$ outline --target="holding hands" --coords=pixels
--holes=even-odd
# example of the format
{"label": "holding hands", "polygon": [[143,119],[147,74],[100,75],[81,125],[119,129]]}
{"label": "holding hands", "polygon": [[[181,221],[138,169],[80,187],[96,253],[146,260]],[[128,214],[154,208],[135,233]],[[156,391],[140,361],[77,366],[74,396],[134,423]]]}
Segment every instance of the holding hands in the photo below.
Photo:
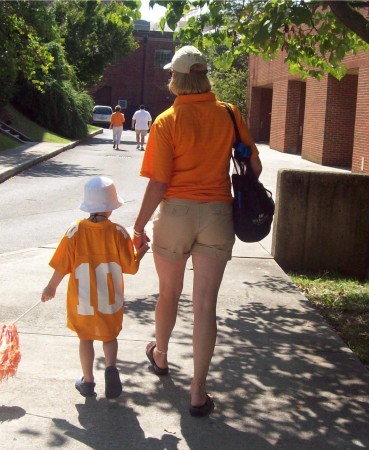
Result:
{"label": "holding hands", "polygon": [[148,242],[149,244],[150,240],[145,231],[139,232],[134,229],[133,232],[134,230],[133,244],[137,251],[137,253],[140,258],[140,260],[149,249],[150,248]]}

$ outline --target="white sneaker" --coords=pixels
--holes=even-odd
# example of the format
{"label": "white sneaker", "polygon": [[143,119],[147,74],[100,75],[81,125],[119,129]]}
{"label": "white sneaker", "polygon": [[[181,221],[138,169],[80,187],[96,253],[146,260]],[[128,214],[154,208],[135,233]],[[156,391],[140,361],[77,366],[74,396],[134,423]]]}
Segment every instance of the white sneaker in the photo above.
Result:
{"label": "white sneaker", "polygon": [[137,144],[136,149],[139,149],[140,147],[140,145],[138,145]]}
{"label": "white sneaker", "polygon": [[141,146],[141,150],[144,150],[144,148],[145,147]]}

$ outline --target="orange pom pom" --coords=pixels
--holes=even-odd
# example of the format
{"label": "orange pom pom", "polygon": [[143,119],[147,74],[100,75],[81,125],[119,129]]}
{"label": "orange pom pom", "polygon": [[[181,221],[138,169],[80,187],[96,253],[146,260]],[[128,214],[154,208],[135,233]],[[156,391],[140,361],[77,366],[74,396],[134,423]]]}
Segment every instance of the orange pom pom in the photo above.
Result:
{"label": "orange pom pom", "polygon": [[15,323],[7,325],[2,325],[0,339],[0,383],[4,380],[11,376],[15,376],[21,357],[19,345],[19,338],[17,329]]}

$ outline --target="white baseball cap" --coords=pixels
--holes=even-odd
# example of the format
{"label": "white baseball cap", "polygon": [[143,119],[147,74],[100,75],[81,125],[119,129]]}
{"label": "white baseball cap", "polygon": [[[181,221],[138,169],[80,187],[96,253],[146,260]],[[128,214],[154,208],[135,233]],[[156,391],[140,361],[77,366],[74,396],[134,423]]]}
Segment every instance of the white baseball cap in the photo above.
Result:
{"label": "white baseball cap", "polygon": [[196,47],[192,46],[184,46],[177,51],[174,55],[171,62],[163,67],[166,70],[171,70],[182,73],[191,73],[191,67],[195,64],[199,64],[203,66],[203,71],[206,72],[207,70],[207,62],[205,57]]}
{"label": "white baseball cap", "polygon": [[105,212],[114,210],[120,207],[123,203],[123,201],[117,193],[113,180],[107,177],[101,176],[95,176],[86,182],[84,188],[84,201],[80,204],[80,209],[90,213]]}

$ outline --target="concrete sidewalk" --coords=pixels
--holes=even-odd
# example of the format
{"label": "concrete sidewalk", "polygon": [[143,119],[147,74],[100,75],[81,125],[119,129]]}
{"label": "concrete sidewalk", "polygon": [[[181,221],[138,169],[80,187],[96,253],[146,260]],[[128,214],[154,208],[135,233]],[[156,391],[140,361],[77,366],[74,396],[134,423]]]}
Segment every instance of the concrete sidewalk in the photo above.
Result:
{"label": "concrete sidewalk", "polygon": [[[87,139],[76,140],[65,144],[46,142],[36,142],[26,143],[12,149],[5,150],[0,152],[0,183],[22,171],[38,163],[57,155],[62,152],[74,147]],[[100,129],[89,134],[90,138],[104,131]]]}
{"label": "concrete sidewalk", "polygon": [[[85,399],[74,389],[74,381],[80,374],[77,338],[65,327],[65,299],[67,280],[63,281],[55,300],[39,305],[17,323],[22,355],[17,376],[0,384],[0,449],[44,449],[54,447],[69,449],[182,449],[216,450],[311,449],[369,449],[368,415],[369,411],[369,373],[312,307],[270,255],[270,240],[255,244],[247,244],[237,241],[220,290],[218,312],[219,322],[217,343],[207,387],[215,396],[216,408],[210,417],[199,419],[189,416],[189,386],[192,370],[191,332],[192,328],[191,295],[192,271],[189,263],[176,326],[169,348],[170,376],[160,378],[152,373],[145,355],[145,344],[153,338],[155,304],[158,293],[157,281],[151,252],[144,257],[138,275],[125,277],[126,293],[124,327],[119,340],[119,366],[124,392],[117,401],[104,398],[104,362],[101,344],[96,343],[96,399]],[[0,277],[2,288],[0,300],[0,322],[5,323],[14,320],[39,299],[41,290],[51,274],[48,262],[56,245],[0,255]],[[323,169],[296,157],[279,153],[259,145],[264,166],[263,182],[275,191],[276,172],[286,164],[307,165],[313,170]]]}

